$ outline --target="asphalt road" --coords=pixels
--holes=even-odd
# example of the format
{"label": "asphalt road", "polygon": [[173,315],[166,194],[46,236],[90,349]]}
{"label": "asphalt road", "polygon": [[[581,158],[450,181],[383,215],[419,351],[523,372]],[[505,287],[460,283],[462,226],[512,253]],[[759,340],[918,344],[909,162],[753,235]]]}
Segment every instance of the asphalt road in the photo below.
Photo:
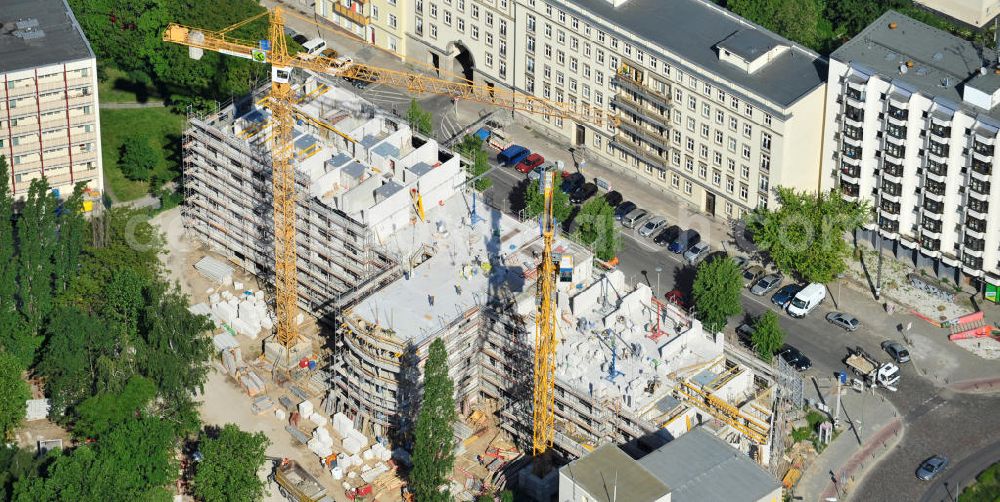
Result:
{"label": "asphalt road", "polygon": [[957,494],[973,479],[980,473],[995,462],[1000,454],[1000,440],[977,451],[960,462],[951,466],[941,477],[934,481],[921,500],[925,502],[953,501],[957,499]]}

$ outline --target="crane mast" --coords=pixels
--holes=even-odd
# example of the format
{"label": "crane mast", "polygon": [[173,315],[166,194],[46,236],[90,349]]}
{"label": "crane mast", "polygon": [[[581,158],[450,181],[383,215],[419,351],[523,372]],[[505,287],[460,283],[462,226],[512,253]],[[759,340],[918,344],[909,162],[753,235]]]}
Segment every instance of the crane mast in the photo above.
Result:
{"label": "crane mast", "polygon": [[535,352],[534,365],[533,434],[533,455],[537,458],[542,457],[553,444],[554,434],[554,400],[556,337],[556,315],[554,301],[555,288],[554,284],[555,268],[552,257],[552,245],[554,237],[553,196],[555,170],[548,169],[539,179],[539,189],[544,195],[544,208],[541,218],[541,226],[543,241],[542,261],[539,266],[540,271],[537,283],[537,303]]}

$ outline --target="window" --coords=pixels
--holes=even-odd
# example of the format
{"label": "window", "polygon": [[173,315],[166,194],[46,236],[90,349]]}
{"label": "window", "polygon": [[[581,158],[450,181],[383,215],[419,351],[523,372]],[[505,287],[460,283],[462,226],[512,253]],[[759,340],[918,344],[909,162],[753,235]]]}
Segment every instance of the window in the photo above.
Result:
{"label": "window", "polygon": [[570,92],[577,92],[578,88],[578,83],[576,79],[570,78],[569,81],[569,86]]}
{"label": "window", "polygon": [[591,45],[588,43],[584,43],[584,55],[589,58],[592,54],[592,52]]}
{"label": "window", "polygon": [[738,127],[738,120],[734,117],[730,117],[729,126],[730,130],[736,131]]}
{"label": "window", "polygon": [[415,19],[415,31],[417,35],[422,35],[423,33],[423,23],[422,18],[418,17],[416,18]]}
{"label": "window", "polygon": [[572,50],[577,51],[579,50],[579,40],[575,37],[571,37],[570,40],[570,46]]}
{"label": "window", "polygon": [[708,158],[709,148],[705,145],[700,145],[699,149],[699,153],[701,158],[706,159]]}
{"label": "window", "polygon": [[750,170],[749,166],[745,165],[741,165],[741,177],[744,179],[748,179],[750,174]]}
{"label": "window", "polygon": [[601,105],[603,105],[604,101],[603,93],[595,91],[594,95],[596,104]]}
{"label": "window", "polygon": [[771,147],[772,137],[769,133],[763,132],[761,134],[761,149],[765,151],[770,151]]}
{"label": "window", "polygon": [[527,36],[526,39],[526,49],[529,54],[533,53],[535,52],[536,44],[535,38],[532,36]]}
{"label": "window", "polygon": [[770,127],[772,124],[772,116],[769,114],[764,114],[764,124]]}
{"label": "window", "polygon": [[715,186],[719,186],[721,183],[721,171],[717,169],[716,168],[713,172],[712,178],[712,182]]}
{"label": "window", "polygon": [[506,41],[504,40],[500,40],[499,43],[499,54],[502,58],[506,57]]}
{"label": "window", "polygon": [[583,66],[583,76],[588,79],[592,78],[591,77],[591,69],[589,65],[585,64]]}
{"label": "window", "polygon": [[591,91],[591,87],[587,84],[583,84],[582,87],[582,95],[584,99],[590,99]]}
{"label": "window", "polygon": [[688,108],[693,111],[696,110],[697,106],[697,100],[692,96],[690,96],[688,100]]}
{"label": "window", "polygon": [[528,14],[527,17],[527,25],[526,23],[528,33],[534,33],[536,29],[536,19],[534,15]]}
{"label": "window", "polygon": [[685,180],[684,185],[684,192],[689,195],[693,192],[692,191],[693,186],[690,180]]}
{"label": "window", "polygon": [[492,67],[493,65],[493,57],[492,53],[488,52],[487,52],[485,56],[486,56],[486,66],[488,67]]}
{"label": "window", "polygon": [[499,77],[501,78],[505,78],[507,69],[506,66],[506,60],[502,58],[499,62]]}
{"label": "window", "polygon": [[574,72],[578,72],[578,61],[575,57],[571,57],[570,60],[570,70]]}
{"label": "window", "polygon": [[745,109],[744,111],[746,116],[752,116],[753,114],[754,109],[752,105],[748,104],[745,105]]}
{"label": "window", "polygon": [[609,66],[612,72],[617,72],[619,68],[619,60],[617,56],[613,55],[609,57]]}
{"label": "window", "polygon": [[487,31],[485,38],[485,43],[487,47],[493,47],[493,39],[494,41],[493,33],[489,31]]}
{"label": "window", "polygon": [[715,133],[715,143],[719,145],[722,145],[724,136],[722,131],[720,130],[716,130]]}
{"label": "window", "polygon": [[694,118],[689,117],[687,123],[687,129],[692,132],[694,132],[696,123]]}
{"label": "window", "polygon": [[738,110],[739,108],[739,99],[732,95],[731,99],[730,104],[732,108]]}
{"label": "window", "polygon": [[726,191],[731,194],[734,192],[735,183],[733,178],[731,176],[727,176],[726,179]]}
{"label": "window", "polygon": [[759,194],[758,197],[758,207],[765,209],[767,208],[768,203],[768,199],[766,195],[764,194]]}
{"label": "window", "polygon": [[725,204],[725,211],[728,217],[733,217],[734,207],[732,203],[727,201]]}
{"label": "window", "polygon": [[505,37],[507,34],[507,24],[506,20],[502,19],[499,22],[499,32],[501,37]]}
{"label": "window", "polygon": [[680,184],[680,177],[675,173],[671,173],[671,185],[675,188],[679,188]]}
{"label": "window", "polygon": [[559,22],[565,24],[566,20],[566,14],[565,12],[560,10],[558,13],[558,18]]}
{"label": "window", "polygon": [[606,35],[604,31],[598,30],[598,33],[597,38],[600,43],[604,43],[606,39]]}
{"label": "window", "polygon": [[680,131],[674,129],[673,134],[673,142],[677,144],[680,144],[682,140],[682,135]]}
{"label": "window", "polygon": [[[388,25],[392,28],[397,28],[398,21],[396,15],[389,13],[388,16]],[[464,20],[459,18],[459,23],[460,31],[464,30]]]}
{"label": "window", "polygon": [[[546,83],[547,84],[543,84],[543,96],[546,100],[551,98],[551,93],[549,85]],[[546,121],[548,121],[548,115],[543,116],[545,117]]]}
{"label": "window", "polygon": [[759,181],[759,187],[760,191],[765,192],[769,191],[769,178],[766,176],[761,175]]}
{"label": "window", "polygon": [[630,56],[632,55],[632,48],[631,44],[626,43],[624,47],[624,51],[625,55]]}
{"label": "window", "polygon": [[617,38],[613,37],[611,39],[611,45],[613,49],[619,49],[619,41]]}
{"label": "window", "polygon": [[735,172],[735,167],[736,165],[735,160],[731,159],[727,159],[728,161],[728,170],[731,174]]}
{"label": "window", "polygon": [[740,183],[740,188],[739,195],[740,199],[746,201],[748,198],[748,185],[744,183]]}
{"label": "window", "polygon": [[[465,0],[458,0],[457,5],[457,9],[460,13],[465,11]],[[397,0],[390,0],[390,4],[392,5],[396,5]]]}
{"label": "window", "polygon": [[[452,14],[450,10],[446,10],[445,12],[444,10],[444,23],[447,27],[452,25]],[[372,7],[375,8],[374,4]]]}
{"label": "window", "polygon": [[703,103],[702,108],[702,116],[706,118],[709,118],[711,114],[711,108],[709,104],[707,103]]}
{"label": "window", "polygon": [[435,24],[430,24],[430,35],[432,39],[436,39],[437,37],[437,28]]}
{"label": "window", "polygon": [[598,134],[594,134],[592,138],[592,142],[593,146],[600,148],[602,145],[602,137]]}
{"label": "window", "polygon": [[527,92],[533,94],[535,89],[535,87],[534,78],[530,77],[526,77],[526,88]]}
{"label": "window", "polygon": [[748,123],[744,124],[743,132],[744,136],[749,137],[752,135],[752,125]]}
{"label": "window", "polygon": [[371,10],[371,17],[374,21],[379,19],[379,14],[378,7],[374,5],[372,5]]}
{"label": "window", "polygon": [[689,172],[693,172],[693,159],[690,157],[685,157],[685,169]]}
{"label": "window", "polygon": [[723,111],[719,110],[716,111],[716,115],[715,122],[718,124],[723,124],[725,115]]}
{"label": "window", "polygon": [[471,14],[472,19],[477,20],[478,20],[480,16],[479,12],[479,7],[477,4],[473,3],[472,5]]}
{"label": "window", "polygon": [[471,36],[473,40],[478,40],[479,38],[479,27],[476,23],[471,26]]}
{"label": "window", "polygon": [[737,142],[735,138],[728,138],[728,142],[727,149],[731,152],[735,153],[736,151],[737,146]]}
{"label": "window", "polygon": [[707,165],[703,163],[699,163],[699,177],[703,179],[707,179],[707,169],[708,171]]}
{"label": "window", "polygon": [[544,49],[544,53],[547,58],[551,58],[552,56],[552,49],[551,45],[547,44],[545,44]]}
{"label": "window", "polygon": [[557,62],[562,65],[566,64],[565,63],[565,54],[564,52],[560,50],[561,51],[557,51]]}
{"label": "window", "polygon": [[430,6],[430,17],[436,19],[438,15],[438,11],[437,6],[435,3],[431,3]]}
{"label": "window", "polygon": [[672,156],[671,160],[674,166],[679,166],[681,161],[680,154],[677,150],[672,151]]}
{"label": "window", "polygon": [[579,28],[579,19],[575,17],[571,18],[571,25],[574,30],[578,30]]}
{"label": "window", "polygon": [[494,24],[493,16],[492,12],[487,12],[486,14],[485,21],[485,25],[488,27],[492,28]]}
{"label": "window", "polygon": [[562,45],[565,45],[566,41],[565,31],[559,30],[557,32],[557,42]]}
{"label": "window", "polygon": [[713,153],[713,164],[717,166],[721,166],[722,164],[722,155],[720,152],[716,151],[714,152]]}
{"label": "window", "polygon": [[605,61],[605,55],[603,50],[598,49],[596,54],[596,62],[599,64],[603,65]]}
{"label": "window", "polygon": [[762,153],[760,161],[760,169],[763,171],[769,171],[771,160],[770,155],[766,153]]}
{"label": "window", "polygon": [[710,133],[710,127],[707,125],[703,124],[701,130],[701,136],[704,138],[708,138]]}
{"label": "window", "polygon": [[742,155],[744,159],[750,159],[751,155],[751,149],[749,145],[744,144],[742,150]]}
{"label": "window", "polygon": [[551,67],[548,65],[544,65],[543,68],[543,75],[545,79],[551,79]]}
{"label": "window", "polygon": [[565,77],[563,73],[564,72],[558,71],[556,73],[556,83],[561,86],[564,85],[565,81]]}

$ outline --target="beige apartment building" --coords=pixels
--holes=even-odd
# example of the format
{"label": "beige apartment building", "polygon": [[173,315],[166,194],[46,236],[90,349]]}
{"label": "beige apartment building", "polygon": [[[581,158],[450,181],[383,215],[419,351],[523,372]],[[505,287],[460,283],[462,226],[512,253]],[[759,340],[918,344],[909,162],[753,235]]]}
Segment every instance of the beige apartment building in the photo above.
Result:
{"label": "beige apartment building", "polygon": [[32,180],[45,176],[51,187],[62,196],[71,193],[75,184],[86,181],[91,197],[97,197],[103,189],[95,55],[65,0],[0,0],[0,129],[0,155],[6,156],[10,171],[12,192],[16,198],[24,196]]}
{"label": "beige apartment building", "polygon": [[410,5],[410,0],[316,0],[314,6],[316,14],[350,32],[370,44],[401,56],[405,54],[405,36],[408,17],[406,10]]}
{"label": "beige apartment building", "polygon": [[916,3],[925,7],[972,26],[981,27],[994,20],[1000,13],[1000,0],[917,0]]}
{"label": "beige apartment building", "polygon": [[[818,55],[708,2],[697,0],[672,1],[634,0],[613,3],[603,0],[396,0],[395,6],[377,7],[380,24],[392,13],[399,42],[389,48],[413,62],[433,65],[452,73],[472,75],[476,81],[512,88],[544,98],[613,107],[622,119],[621,127],[603,127],[532,115],[533,121],[589,152],[599,161],[640,177],[709,214],[734,218],[758,206],[773,203],[776,185],[815,191],[819,186],[826,64]],[[381,48],[378,35],[386,29],[370,27],[376,22],[371,17],[368,28]],[[407,13],[405,26],[395,12]],[[342,4],[332,4],[331,9],[346,9]]]}

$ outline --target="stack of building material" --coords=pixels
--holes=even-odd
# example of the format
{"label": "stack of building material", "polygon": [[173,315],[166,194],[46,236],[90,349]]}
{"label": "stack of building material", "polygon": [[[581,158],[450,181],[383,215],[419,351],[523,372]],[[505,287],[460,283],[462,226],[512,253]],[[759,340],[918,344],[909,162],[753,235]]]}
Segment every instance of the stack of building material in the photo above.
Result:
{"label": "stack of building material", "polygon": [[309,419],[315,411],[312,401],[304,400],[298,404],[298,411],[300,416],[304,419]]}
{"label": "stack of building material", "polygon": [[220,333],[213,336],[212,339],[216,352],[221,352],[228,349],[238,349],[240,346],[236,339],[227,333]]}
{"label": "stack of building material", "polygon": [[366,467],[362,469],[361,473],[361,477],[366,483],[370,483],[383,474],[389,471],[389,469],[384,463],[379,463],[372,467]]}
{"label": "stack of building material", "polygon": [[274,406],[274,402],[270,397],[261,395],[254,399],[252,405],[252,409],[253,413],[259,415],[271,410]]}
{"label": "stack of building material", "polygon": [[49,399],[31,399],[26,401],[26,420],[29,421],[44,419],[48,416],[51,407]]}
{"label": "stack of building material", "polygon": [[379,443],[374,443],[369,451],[373,452],[373,457],[378,460],[384,462],[390,460],[392,456],[392,454],[390,450]]}
{"label": "stack of building material", "polygon": [[221,358],[223,366],[225,369],[227,374],[235,378],[244,366],[242,359],[241,350],[238,346],[234,348],[226,349],[221,352]]}
{"label": "stack of building material", "polygon": [[190,312],[195,315],[203,315],[210,316],[212,312],[211,313],[211,308],[208,304],[204,303],[199,303],[189,307]]}
{"label": "stack of building material", "polygon": [[241,375],[239,379],[245,390],[249,396],[254,397],[265,391],[265,385],[262,379],[252,370],[247,370]]}
{"label": "stack of building material", "polygon": [[352,455],[356,455],[357,454],[368,445],[368,439],[363,434],[352,428],[348,433],[348,435],[343,438],[343,447],[345,451]]}
{"label": "stack of building material", "polygon": [[332,438],[324,427],[318,427],[313,431],[312,438],[307,443],[307,447],[321,459],[324,459],[333,454],[333,440]]}
{"label": "stack of building material", "polygon": [[232,267],[212,257],[207,256],[194,265],[201,275],[217,283],[227,285],[231,283],[234,270]]}
{"label": "stack of building material", "polygon": [[350,431],[353,430],[353,422],[342,413],[338,412],[332,416],[332,424],[335,432],[342,438],[347,437]]}

